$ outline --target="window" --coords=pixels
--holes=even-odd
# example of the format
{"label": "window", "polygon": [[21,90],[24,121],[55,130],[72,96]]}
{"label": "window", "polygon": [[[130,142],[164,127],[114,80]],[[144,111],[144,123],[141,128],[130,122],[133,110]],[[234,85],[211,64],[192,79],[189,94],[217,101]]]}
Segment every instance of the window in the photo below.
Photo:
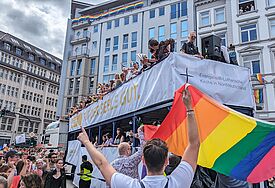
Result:
{"label": "window", "polygon": [[97,41],[93,41],[92,44],[92,50],[96,50],[97,48]]}
{"label": "window", "polygon": [[112,71],[116,71],[117,69],[118,59],[118,55],[113,55],[112,66]]}
{"label": "window", "polygon": [[120,23],[120,19],[115,19],[114,23],[115,21],[115,27],[119,27]]}
{"label": "window", "polygon": [[132,48],[137,47],[137,32],[132,32],[132,39],[131,46]]}
{"label": "window", "polygon": [[181,2],[181,16],[187,16],[187,1],[183,1],[185,2]]}
{"label": "window", "polygon": [[221,8],[215,9],[215,23],[221,23],[225,21],[225,8],[223,7]]}
{"label": "window", "polygon": [[94,78],[92,77],[90,77],[89,82],[89,93],[93,93],[94,82]]}
{"label": "window", "polygon": [[118,50],[119,38],[120,37],[116,36],[114,38],[113,51]]}
{"label": "window", "polygon": [[244,56],[243,58],[243,62],[245,68],[246,67],[250,69],[251,71],[251,75],[256,75],[256,74],[261,72],[260,65],[259,55],[252,55],[248,56]]}
{"label": "window", "polygon": [[75,60],[71,62],[70,76],[73,76],[74,74],[75,69],[75,65],[76,61]]}
{"label": "window", "polygon": [[155,37],[155,28],[150,28],[149,31],[149,39],[151,39]]}
{"label": "window", "polygon": [[95,71],[96,59],[91,59],[91,65],[90,70],[90,74],[95,74]]}
{"label": "window", "polygon": [[22,55],[22,50],[20,48],[16,48],[16,54],[18,55]]}
{"label": "window", "polygon": [[46,65],[46,63],[45,59],[41,58],[39,59],[40,63],[40,64],[45,65]]}
{"label": "window", "polygon": [[50,63],[50,65],[51,69],[56,70],[56,64],[54,63]]}
{"label": "window", "polygon": [[4,48],[9,51],[11,51],[11,45],[7,43],[4,43]]}
{"label": "window", "polygon": [[241,41],[243,42],[247,42],[257,40],[257,35],[256,24],[253,24],[251,25],[242,26],[241,29]]}
{"label": "window", "polygon": [[177,37],[177,23],[171,23],[170,28],[170,37],[174,39],[178,38]]}
{"label": "window", "polygon": [[155,18],[155,9],[151,10],[150,9],[149,16],[150,19]]}
{"label": "window", "polygon": [[105,56],[104,61],[104,68],[103,72],[108,72],[109,70],[109,58],[110,60],[109,56]]}
{"label": "window", "polygon": [[268,6],[270,7],[271,6],[275,6],[275,0],[268,0]]}
{"label": "window", "polygon": [[35,58],[33,54],[31,53],[29,53],[29,59],[32,61],[34,61]]}
{"label": "window", "polygon": [[78,60],[78,61],[76,73],[78,75],[82,74],[81,73],[82,61],[82,59]]}
{"label": "window", "polygon": [[165,7],[160,7],[159,10],[159,16],[161,16],[165,15]]}
{"label": "window", "polygon": [[94,28],[94,33],[97,33],[98,31],[98,25],[95,25]]}
{"label": "window", "polygon": [[158,29],[158,39],[159,43],[160,41],[164,41],[165,39],[165,30],[164,26],[159,26]]}
{"label": "window", "polygon": [[123,37],[123,49],[128,49],[128,34],[124,34]]}
{"label": "window", "polygon": [[188,36],[188,24],[187,20],[183,20],[181,23],[181,37],[183,38],[187,38]]}
{"label": "window", "polygon": [[177,18],[177,4],[173,4],[172,6],[171,4],[171,19],[173,19]]}
{"label": "window", "polygon": [[183,2],[171,5],[171,13],[170,18],[173,19],[185,16],[187,16],[187,1],[185,1]]}
{"label": "window", "polygon": [[201,13],[200,14],[200,25],[202,26],[206,26],[210,25],[210,13],[209,15],[210,11],[206,11]]}
{"label": "window", "polygon": [[131,60],[132,62],[136,62],[136,51],[131,51]]}
{"label": "window", "polygon": [[107,24],[107,30],[111,29],[112,27],[112,21],[108,21]]}
{"label": "window", "polygon": [[255,4],[254,0],[239,0],[239,14],[242,14],[246,12],[254,11],[255,9]]}
{"label": "window", "polygon": [[105,52],[109,52],[110,51],[110,47],[111,39],[109,38],[106,39],[105,48]]}
{"label": "window", "polygon": [[78,94],[79,93],[80,79],[81,78],[77,78],[75,84],[75,90],[74,94]]}
{"label": "window", "polygon": [[275,20],[270,20],[270,35],[273,39],[275,36]]}
{"label": "window", "polygon": [[136,14],[132,16],[133,20],[133,24],[134,23],[138,22],[138,14]]}
{"label": "window", "polygon": [[122,65],[123,67],[127,67],[128,54],[129,53],[125,52],[123,53],[122,54]]}
{"label": "window", "polygon": [[129,16],[128,16],[124,18],[124,25],[128,25],[129,23]]}

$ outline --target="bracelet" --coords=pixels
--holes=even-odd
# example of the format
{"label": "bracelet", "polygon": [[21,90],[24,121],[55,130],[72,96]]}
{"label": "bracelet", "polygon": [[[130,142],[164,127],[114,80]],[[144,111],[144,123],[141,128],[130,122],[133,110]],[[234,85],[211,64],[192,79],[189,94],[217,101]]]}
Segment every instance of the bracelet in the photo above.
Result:
{"label": "bracelet", "polygon": [[187,110],[187,115],[189,115],[194,114],[194,110]]}

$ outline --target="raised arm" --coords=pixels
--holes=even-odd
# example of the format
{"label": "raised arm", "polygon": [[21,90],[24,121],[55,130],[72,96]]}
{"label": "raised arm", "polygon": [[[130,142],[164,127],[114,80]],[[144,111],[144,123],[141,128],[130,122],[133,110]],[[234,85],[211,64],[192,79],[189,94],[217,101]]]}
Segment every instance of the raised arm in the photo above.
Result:
{"label": "raised arm", "polygon": [[200,144],[198,130],[194,112],[193,109],[191,101],[191,96],[187,88],[183,92],[183,101],[186,107],[187,113],[187,121],[188,141],[188,145],[183,155],[182,160],[183,160],[189,163],[192,167],[195,172],[197,166],[197,162]]}
{"label": "raised arm", "polygon": [[82,126],[82,131],[79,135],[78,138],[86,148],[95,165],[96,165],[102,174],[107,183],[108,184],[110,185],[112,176],[116,171],[109,163],[102,153],[97,150],[94,146],[89,140],[89,138],[84,128]]}

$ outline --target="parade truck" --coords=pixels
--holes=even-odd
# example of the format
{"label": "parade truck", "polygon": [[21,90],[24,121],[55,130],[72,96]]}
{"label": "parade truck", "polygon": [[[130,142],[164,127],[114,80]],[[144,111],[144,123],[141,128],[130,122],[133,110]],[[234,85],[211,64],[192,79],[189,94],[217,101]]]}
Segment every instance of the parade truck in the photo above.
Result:
{"label": "parade truck", "polygon": [[[123,128],[125,132],[130,130],[137,131],[139,124],[145,124],[149,125],[161,123],[169,112],[171,108],[174,97],[174,92],[187,82],[194,86],[217,101],[247,115],[252,116],[255,108],[255,103],[251,81],[250,70],[247,68],[206,59],[202,60],[198,58],[185,54],[175,53],[171,53],[167,58],[146,70],[139,75],[123,84],[123,85],[104,96],[103,99],[93,103],[76,114],[71,117],[69,122],[68,145],[66,162],[73,164],[76,168],[75,174],[79,173],[79,167],[81,163],[81,155],[87,154],[86,149],[77,141],[77,137],[80,131],[81,126],[85,128],[89,136],[91,141],[97,140],[101,145],[101,136],[109,132],[115,139],[117,127]],[[113,160],[116,157],[109,154],[114,152],[104,150],[115,150],[115,148],[103,148],[102,152],[109,161]],[[94,187],[104,187],[103,183],[96,180],[92,182]],[[95,168],[92,176],[102,177],[100,172]],[[75,176],[74,183],[77,186],[79,176]]]}
{"label": "parade truck", "polygon": [[45,131],[44,139],[43,143],[43,147],[50,150],[51,149],[57,149],[65,151],[66,150],[67,142],[68,125],[68,121],[62,120],[58,120],[58,121],[50,123],[47,127]]}

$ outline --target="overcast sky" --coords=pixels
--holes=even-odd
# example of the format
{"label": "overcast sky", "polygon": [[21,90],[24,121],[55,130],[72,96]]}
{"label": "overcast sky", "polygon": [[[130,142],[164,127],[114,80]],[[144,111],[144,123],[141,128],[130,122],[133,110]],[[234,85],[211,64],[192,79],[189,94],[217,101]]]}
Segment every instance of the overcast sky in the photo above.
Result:
{"label": "overcast sky", "polygon": [[[64,46],[67,20],[70,14],[70,4],[71,0],[0,0],[0,30],[11,34],[44,50],[62,59],[63,55]],[[107,0],[80,0],[80,1],[89,3],[94,4],[100,3]]]}

